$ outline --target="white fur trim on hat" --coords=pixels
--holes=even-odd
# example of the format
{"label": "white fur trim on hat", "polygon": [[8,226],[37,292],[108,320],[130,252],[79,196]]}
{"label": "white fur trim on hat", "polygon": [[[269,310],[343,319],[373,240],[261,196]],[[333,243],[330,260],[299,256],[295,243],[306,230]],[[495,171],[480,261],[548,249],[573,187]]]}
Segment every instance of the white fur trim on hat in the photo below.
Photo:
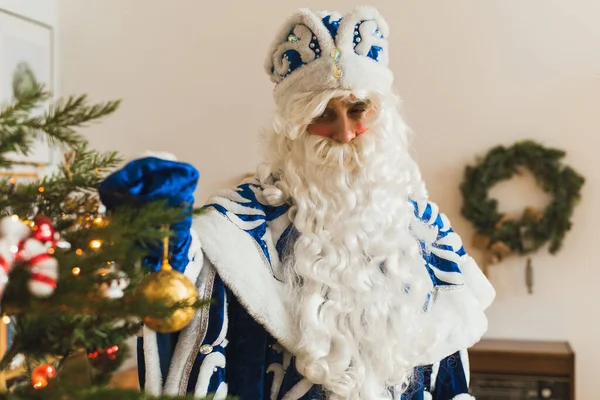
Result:
{"label": "white fur trim on hat", "polygon": [[170,161],[177,161],[177,157],[173,154],[168,152],[166,152],[146,151],[143,155],[143,157],[153,157]]}
{"label": "white fur trim on hat", "polygon": [[[287,20],[278,33],[269,50],[265,65],[266,72],[276,84],[274,92],[275,103],[280,110],[284,108],[289,98],[295,94],[316,91],[342,89],[356,91],[373,91],[383,93],[390,91],[393,81],[393,74],[387,65],[389,60],[387,39],[389,32],[388,25],[376,9],[368,6],[361,6],[342,16],[334,38],[324,23],[323,17],[340,18],[338,13],[315,12],[305,9],[299,11]],[[303,64],[292,71],[290,62],[285,53],[289,51],[295,52]],[[341,69],[342,75],[337,77],[333,74],[336,65]],[[376,59],[369,57],[369,52],[374,49],[378,49]],[[336,62],[332,57],[332,52],[336,50],[340,53]],[[292,35],[292,40],[287,39]]]}

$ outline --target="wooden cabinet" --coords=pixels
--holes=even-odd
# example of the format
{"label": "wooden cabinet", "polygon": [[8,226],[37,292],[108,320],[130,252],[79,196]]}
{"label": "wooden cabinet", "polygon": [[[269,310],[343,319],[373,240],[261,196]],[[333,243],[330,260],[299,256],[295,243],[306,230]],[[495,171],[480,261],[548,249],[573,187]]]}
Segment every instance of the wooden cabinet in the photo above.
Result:
{"label": "wooden cabinet", "polygon": [[469,350],[471,377],[471,393],[479,400],[575,400],[575,381],[574,368],[575,355],[567,342],[554,342],[484,339]]}

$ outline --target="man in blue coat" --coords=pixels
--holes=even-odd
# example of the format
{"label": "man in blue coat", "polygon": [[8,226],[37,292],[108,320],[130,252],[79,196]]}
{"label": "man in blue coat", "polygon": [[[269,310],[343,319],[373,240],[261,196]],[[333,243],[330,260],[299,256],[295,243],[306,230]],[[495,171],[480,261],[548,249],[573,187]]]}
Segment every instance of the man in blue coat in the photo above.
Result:
{"label": "man in blue coat", "polygon": [[185,274],[196,283],[201,296],[213,299],[210,308],[199,310],[191,324],[177,334],[157,334],[145,327],[139,343],[140,380],[147,393],[182,394],[188,392],[200,397],[213,393],[217,400],[233,394],[244,400],[341,399],[365,400],[394,399],[470,399],[467,349],[479,340],[488,326],[484,311],[494,298],[494,290],[464,249],[460,237],[453,231],[447,218],[429,200],[418,169],[410,154],[406,128],[398,111],[389,62],[388,26],[375,8],[359,7],[343,16],[338,13],[299,11],[282,26],[268,52],[265,70],[274,83],[275,119],[268,136],[267,159],[253,176],[234,189],[217,192],[194,223]]}

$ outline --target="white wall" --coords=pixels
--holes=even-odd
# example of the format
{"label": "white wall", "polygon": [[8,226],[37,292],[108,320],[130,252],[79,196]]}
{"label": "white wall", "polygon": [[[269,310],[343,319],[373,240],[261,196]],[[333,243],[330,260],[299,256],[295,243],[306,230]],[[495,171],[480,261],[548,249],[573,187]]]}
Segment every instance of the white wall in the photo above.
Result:
{"label": "white wall", "polygon": [[0,0],[0,8],[7,10],[14,13],[54,27],[57,25],[58,15],[58,0]]}
{"label": "white wall", "polygon": [[[500,296],[491,309],[489,337],[569,340],[577,354],[578,399],[596,399],[600,384],[595,375],[600,356],[599,292],[596,285],[600,279],[594,238],[600,201],[597,150],[600,142],[600,3],[595,0],[460,1],[374,0],[392,27],[392,52],[391,59],[406,118],[416,133],[415,147],[432,195],[463,235],[469,250],[472,228],[461,216],[459,186],[464,166],[496,144],[509,144],[521,138],[532,138],[568,151],[567,162],[587,177],[582,203],[575,212],[573,231],[566,238],[564,250],[555,258],[540,252],[533,260],[536,276],[533,296],[525,294],[522,259],[493,267],[491,274]],[[271,109],[271,85],[261,69],[266,48],[282,19],[298,7],[347,11],[357,1],[270,1],[204,2],[189,0],[174,2],[118,0],[60,0],[62,93],[88,93],[95,99],[123,98],[123,106],[115,116],[87,130],[92,144],[99,149],[117,149],[132,157],[147,149],[167,150],[196,165],[201,172],[199,199],[252,170],[260,158],[259,128],[267,123]],[[495,191],[503,200],[503,208],[519,210],[525,204],[535,204],[542,196],[521,181],[505,185]]]}

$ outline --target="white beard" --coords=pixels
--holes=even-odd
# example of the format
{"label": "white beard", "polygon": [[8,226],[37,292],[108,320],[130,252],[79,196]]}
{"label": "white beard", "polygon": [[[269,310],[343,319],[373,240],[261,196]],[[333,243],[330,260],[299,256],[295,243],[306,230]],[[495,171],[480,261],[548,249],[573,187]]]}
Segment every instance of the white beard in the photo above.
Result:
{"label": "white beard", "polygon": [[279,178],[277,186],[291,202],[290,217],[300,235],[286,269],[287,283],[299,298],[292,311],[300,337],[300,352],[296,354],[298,370],[312,382],[323,385],[331,399],[395,399],[411,377],[418,355],[431,345],[432,339],[421,322],[426,296],[431,287],[419,246],[409,227],[414,218],[414,209],[408,200],[422,189],[420,177],[404,141],[404,126],[396,112],[348,145],[305,133],[295,140],[275,134],[271,147],[275,155],[268,168]]}

